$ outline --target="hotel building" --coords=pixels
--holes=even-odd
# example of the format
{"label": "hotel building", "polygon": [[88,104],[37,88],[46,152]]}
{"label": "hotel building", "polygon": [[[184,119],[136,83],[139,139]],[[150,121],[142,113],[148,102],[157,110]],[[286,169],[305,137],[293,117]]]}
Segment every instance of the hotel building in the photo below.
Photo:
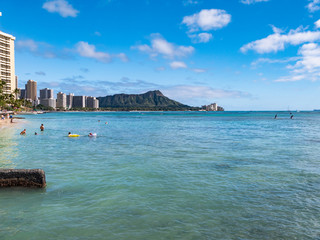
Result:
{"label": "hotel building", "polygon": [[99,100],[95,98],[97,97],[90,97],[92,96],[88,97],[87,96],[86,102],[86,106],[87,108],[91,108],[95,109],[99,108]]}
{"label": "hotel building", "polygon": [[75,108],[85,108],[86,106],[86,96],[73,96],[73,102],[72,107]]}
{"label": "hotel building", "polygon": [[17,87],[16,79],[15,74],[15,66],[14,47],[14,43],[15,37],[4,32],[0,31],[0,68],[1,72],[0,73],[1,79],[5,81],[6,85],[4,89],[4,93],[9,94],[13,93]]}
{"label": "hotel building", "polygon": [[27,100],[31,100],[33,102],[37,100],[37,82],[32,80],[29,80],[25,86],[25,97]]}
{"label": "hotel building", "polygon": [[72,108],[73,104],[73,100],[74,94],[73,93],[69,93],[69,95],[67,95],[67,108],[70,109]]}
{"label": "hotel building", "polygon": [[44,106],[49,107],[56,108],[56,100],[54,98],[53,93],[53,89],[45,88],[46,89],[41,89],[40,92],[40,104]]}
{"label": "hotel building", "polygon": [[57,108],[61,108],[65,109],[67,106],[67,97],[65,93],[59,92],[57,95],[57,102],[56,106]]}
{"label": "hotel building", "polygon": [[213,103],[211,104],[207,106],[206,105],[206,110],[209,111],[217,111],[218,109],[218,107],[216,103]]}

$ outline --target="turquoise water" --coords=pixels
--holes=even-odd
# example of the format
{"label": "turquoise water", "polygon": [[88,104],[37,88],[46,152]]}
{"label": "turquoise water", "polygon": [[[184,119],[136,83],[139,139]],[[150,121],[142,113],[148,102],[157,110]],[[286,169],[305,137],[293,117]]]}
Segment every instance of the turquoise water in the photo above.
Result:
{"label": "turquoise water", "polygon": [[[294,113],[294,119],[290,121],[288,112],[278,113],[278,120],[273,120],[275,112],[231,112],[217,113],[195,112],[158,112],[154,113],[52,113],[25,117],[26,121],[14,128],[0,129],[0,168],[41,168],[45,170],[47,179],[47,188],[43,190],[35,189],[0,189],[0,239],[190,239],[320,239],[320,113],[312,112]],[[66,138],[68,131],[82,135],[78,138]],[[90,132],[98,133],[98,137],[90,138],[86,136]],[[26,136],[18,135],[25,127],[28,131]],[[39,127],[42,122],[46,130],[40,134]],[[34,136],[36,130],[40,135]]]}

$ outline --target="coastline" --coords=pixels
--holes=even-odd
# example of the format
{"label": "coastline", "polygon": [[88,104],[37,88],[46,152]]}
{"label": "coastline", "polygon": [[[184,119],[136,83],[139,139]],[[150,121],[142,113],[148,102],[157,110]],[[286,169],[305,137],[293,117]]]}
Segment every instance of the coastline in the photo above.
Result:
{"label": "coastline", "polygon": [[12,127],[17,126],[19,122],[16,118],[13,118],[13,122],[11,124],[11,119],[8,119],[0,120],[0,130],[3,128]]}

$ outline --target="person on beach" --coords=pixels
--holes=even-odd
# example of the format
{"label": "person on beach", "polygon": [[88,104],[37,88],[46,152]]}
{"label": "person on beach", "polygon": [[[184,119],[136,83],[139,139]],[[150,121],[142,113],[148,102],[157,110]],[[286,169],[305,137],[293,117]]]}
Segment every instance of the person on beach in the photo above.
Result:
{"label": "person on beach", "polygon": [[11,118],[10,123],[13,123],[13,118]]}
{"label": "person on beach", "polygon": [[26,133],[26,129],[25,129],[19,134],[21,135],[25,135]]}
{"label": "person on beach", "polygon": [[45,125],[41,124],[40,129],[42,131],[44,131],[44,126]]}

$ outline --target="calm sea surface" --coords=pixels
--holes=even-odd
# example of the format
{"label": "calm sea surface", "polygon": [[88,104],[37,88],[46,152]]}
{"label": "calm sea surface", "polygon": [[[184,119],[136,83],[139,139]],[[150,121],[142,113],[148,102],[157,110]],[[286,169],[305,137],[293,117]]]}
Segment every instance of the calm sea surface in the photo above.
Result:
{"label": "calm sea surface", "polygon": [[[278,113],[278,120],[273,120],[275,112],[231,112],[217,113],[195,112],[161,112],[149,113],[55,113],[25,116],[27,120],[14,128],[0,128],[0,168],[41,168],[45,170],[47,179],[47,188],[43,190],[35,189],[0,189],[0,240],[53,239],[240,239],[320,239],[320,113],[314,112],[294,113],[294,119],[290,121],[288,112]],[[67,138],[68,131],[82,135],[78,138]],[[99,134],[96,138],[86,137],[89,132]],[[25,127],[28,131],[26,136],[18,135]],[[39,127],[42,122],[46,130],[40,133]]]}

